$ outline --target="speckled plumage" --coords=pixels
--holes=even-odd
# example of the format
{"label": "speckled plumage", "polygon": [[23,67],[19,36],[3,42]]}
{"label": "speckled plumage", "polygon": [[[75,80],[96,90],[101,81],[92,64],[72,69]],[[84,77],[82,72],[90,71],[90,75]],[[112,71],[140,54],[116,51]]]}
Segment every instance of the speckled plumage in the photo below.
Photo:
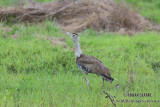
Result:
{"label": "speckled plumage", "polygon": [[76,63],[78,67],[86,73],[93,73],[103,77],[105,80],[112,82],[114,80],[110,75],[110,70],[98,59],[92,56],[84,55],[86,54],[81,54],[81,56],[76,58]]}

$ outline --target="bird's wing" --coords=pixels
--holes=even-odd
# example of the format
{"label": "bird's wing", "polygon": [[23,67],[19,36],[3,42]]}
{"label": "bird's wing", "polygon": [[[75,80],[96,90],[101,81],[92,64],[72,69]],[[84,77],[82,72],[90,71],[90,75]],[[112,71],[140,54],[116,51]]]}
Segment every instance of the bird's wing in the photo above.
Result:
{"label": "bird's wing", "polygon": [[110,70],[98,59],[92,56],[88,56],[83,54],[78,58],[77,58],[76,62],[78,66],[79,65],[85,68],[86,68],[92,73],[93,73],[106,77],[110,77]]}

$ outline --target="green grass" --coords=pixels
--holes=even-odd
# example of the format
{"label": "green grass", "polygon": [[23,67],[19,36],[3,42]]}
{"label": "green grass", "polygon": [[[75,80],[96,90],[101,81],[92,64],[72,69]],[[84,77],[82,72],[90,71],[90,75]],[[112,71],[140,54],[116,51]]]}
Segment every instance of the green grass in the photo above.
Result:
{"label": "green grass", "polygon": [[[21,25],[9,25],[13,29],[6,33],[6,38],[2,38],[3,33],[0,30],[0,87],[0,106],[55,106],[59,107],[64,106],[72,107],[79,106],[88,106],[103,107],[108,105],[112,105],[109,99],[106,99],[104,94],[102,92],[102,81],[101,77],[94,75],[89,75],[90,85],[90,91],[88,91],[87,86],[84,75],[76,66],[74,52],[70,49],[74,47],[72,40],[68,37],[63,34],[57,26],[49,21],[47,21],[41,24],[29,26]],[[134,37],[114,35],[105,33],[103,33],[98,36],[97,37],[97,33],[92,30],[88,30],[87,32],[83,32],[80,37],[80,41],[81,47],[84,53],[90,55],[94,56],[98,58],[109,68],[113,71],[111,74],[115,81],[111,84],[109,93],[118,97],[114,100],[126,99],[143,100],[159,100],[160,98],[159,94],[160,84],[160,47],[160,38],[159,34],[155,33],[149,32],[139,35],[135,35]],[[61,37],[65,37],[65,43],[69,46],[66,48],[59,46],[53,46],[49,41],[41,39],[36,37],[36,35],[40,35]],[[149,92],[152,93],[152,97],[124,97],[123,94],[128,92],[145,93]],[[118,106],[159,106],[159,103],[117,103]],[[20,37],[15,39],[9,37],[15,34]],[[119,83],[121,87],[118,89],[113,86]],[[105,89],[108,90],[108,84],[106,81],[105,85]],[[131,68],[128,71],[128,66]],[[132,76],[133,78],[129,77]]]}
{"label": "green grass", "polygon": [[19,1],[17,0],[0,0],[0,6],[5,6],[14,5]]}
{"label": "green grass", "polygon": [[[160,1],[158,0],[123,0],[125,1],[129,4],[130,4],[132,8],[133,8],[137,11],[143,16],[147,18],[153,22],[154,23],[158,23],[156,22],[160,23],[160,16],[159,18],[160,14]],[[121,0],[115,0],[118,1],[123,1]]]}
{"label": "green grass", "polygon": [[[90,85],[90,91],[88,91],[87,84],[85,80],[85,76],[77,67],[75,63],[75,56],[72,50],[74,45],[71,39],[67,36],[64,33],[54,22],[46,21],[42,23],[34,25],[12,24],[4,25],[5,28],[9,27],[12,28],[4,33],[1,25],[0,28],[0,107],[21,106],[27,107],[30,106],[38,107],[36,106],[73,107],[100,107],[113,106],[109,99],[106,99],[104,94],[102,91],[102,81],[101,77],[91,74],[89,75]],[[116,96],[115,100],[127,99],[132,100],[160,100],[159,92],[160,88],[160,38],[159,33],[149,32],[138,34],[132,37],[117,35],[119,34],[97,33],[92,30],[88,30],[80,34],[80,41],[81,47],[84,53],[98,58],[112,71],[111,74],[115,81],[110,86],[110,90],[108,90],[109,83],[105,82],[105,88],[111,95]],[[160,18],[158,17],[159,11],[154,5],[158,5],[159,1],[151,0],[153,1],[141,0],[138,1],[132,0],[127,1],[139,8],[141,7],[141,14],[151,19],[155,19],[154,22],[159,22]],[[149,107],[159,107],[160,103],[147,102],[133,103],[116,102],[118,107]],[[68,48],[64,48],[61,46],[53,46],[50,41],[39,38],[36,36],[60,37],[64,37]],[[122,95],[129,92],[138,93],[152,93],[152,97],[126,97]],[[1,5],[12,5],[12,0],[1,1],[0,1]],[[113,86],[119,83],[121,87],[118,89]],[[10,38],[14,35],[18,35],[18,38]],[[38,0],[41,1],[50,1],[48,0]],[[147,5],[152,7],[148,8]],[[143,8],[140,6],[143,5]]]}
{"label": "green grass", "polygon": [[[22,3],[23,0],[0,0],[0,6],[13,6],[19,3]],[[36,0],[34,1],[41,2],[45,2],[56,1],[54,0]]]}

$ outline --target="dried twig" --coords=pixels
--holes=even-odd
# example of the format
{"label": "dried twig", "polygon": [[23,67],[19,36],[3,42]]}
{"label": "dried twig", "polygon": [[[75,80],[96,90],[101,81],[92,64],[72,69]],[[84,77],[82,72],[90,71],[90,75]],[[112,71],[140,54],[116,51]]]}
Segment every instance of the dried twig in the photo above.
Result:
{"label": "dried twig", "polygon": [[108,95],[104,98],[109,98],[114,106],[116,106],[116,102],[115,104],[114,98],[117,98],[114,96],[112,96],[108,93],[104,91],[103,92]]}

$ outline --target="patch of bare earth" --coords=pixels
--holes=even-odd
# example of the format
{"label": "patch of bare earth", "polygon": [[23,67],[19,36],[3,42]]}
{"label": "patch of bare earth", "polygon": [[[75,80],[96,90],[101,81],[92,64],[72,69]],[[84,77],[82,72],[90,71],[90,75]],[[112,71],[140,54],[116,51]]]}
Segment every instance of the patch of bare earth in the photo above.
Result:
{"label": "patch of bare earth", "polygon": [[0,23],[0,27],[3,39],[4,38],[6,38],[7,37],[6,32],[8,32],[12,30],[12,28],[4,25],[3,23]]}
{"label": "patch of bare earth", "polygon": [[37,36],[37,38],[39,38],[50,41],[51,42],[53,46],[62,46],[63,48],[67,48],[67,44],[65,43],[65,39],[62,37],[58,37],[44,36]]}

